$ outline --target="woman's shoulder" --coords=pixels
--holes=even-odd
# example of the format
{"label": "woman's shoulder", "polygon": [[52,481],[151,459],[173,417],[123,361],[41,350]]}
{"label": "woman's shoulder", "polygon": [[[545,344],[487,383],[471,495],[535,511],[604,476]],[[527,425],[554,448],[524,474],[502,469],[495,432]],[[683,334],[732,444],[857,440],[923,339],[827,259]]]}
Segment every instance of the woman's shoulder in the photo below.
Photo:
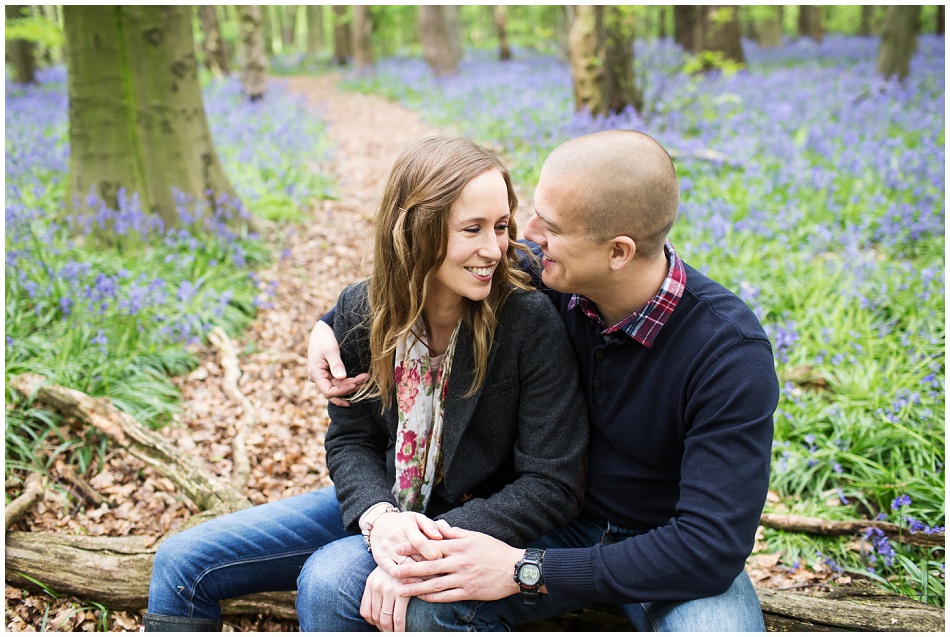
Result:
{"label": "woman's shoulder", "polygon": [[513,321],[533,325],[545,320],[559,320],[556,309],[551,301],[544,293],[534,289],[527,290],[515,288],[506,301],[499,318],[501,322]]}

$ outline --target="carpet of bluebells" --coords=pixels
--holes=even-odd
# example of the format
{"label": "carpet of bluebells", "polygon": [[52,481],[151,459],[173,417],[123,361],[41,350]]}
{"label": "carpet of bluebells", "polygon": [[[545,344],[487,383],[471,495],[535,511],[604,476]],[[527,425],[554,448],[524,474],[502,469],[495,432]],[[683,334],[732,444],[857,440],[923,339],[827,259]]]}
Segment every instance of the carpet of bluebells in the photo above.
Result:
{"label": "carpet of bluebells", "polygon": [[[531,193],[544,158],[561,140],[602,129],[634,128],[651,134],[673,153],[682,185],[681,215],[670,237],[683,258],[739,294],[758,315],[773,342],[782,393],[776,417],[772,486],[777,498],[770,509],[833,519],[877,518],[899,523],[911,534],[944,530],[945,275],[944,258],[945,173],[944,38],[922,36],[905,83],[887,82],[874,73],[878,38],[828,36],[822,44],[791,40],[779,49],[761,49],[746,41],[747,69],[699,76],[683,73],[685,56],[668,40],[635,43],[639,79],[645,95],[645,108],[605,118],[573,113],[570,70],[562,60],[519,49],[513,61],[499,64],[491,51],[471,52],[456,77],[435,81],[421,59],[393,58],[380,61],[374,74],[348,77],[350,89],[384,94],[422,112],[432,123],[450,127],[503,151],[523,192]],[[869,529],[863,544],[767,530],[765,540],[791,570],[804,564],[861,574],[897,591],[943,606],[944,550],[907,548]]]}
{"label": "carpet of bluebells", "polygon": [[[277,220],[299,218],[311,198],[324,198],[331,183],[306,169],[305,161],[319,162],[326,152],[322,123],[279,83],[273,81],[266,100],[251,104],[242,100],[237,79],[209,82],[202,93],[218,155],[241,201],[220,198],[216,210],[204,210],[184,196],[178,198],[178,214],[188,222],[185,228],[164,228],[153,215],[143,214],[135,193],[120,193],[118,211],[103,206],[81,219],[68,217],[64,203],[69,165],[67,94],[63,68],[41,70],[39,86],[6,85],[5,359],[7,376],[27,372],[43,374],[52,382],[111,399],[120,408],[147,424],[158,425],[177,409],[178,392],[168,376],[188,371],[196,362],[190,346],[203,341],[216,324],[232,335],[239,335],[273,291],[258,281],[254,270],[270,259],[270,248],[238,222],[252,211],[255,215]],[[75,453],[83,470],[95,451],[59,432],[58,416],[18,401],[7,389],[6,469],[48,467],[61,453]],[[112,247],[89,241],[88,231],[106,226],[122,240]]]}

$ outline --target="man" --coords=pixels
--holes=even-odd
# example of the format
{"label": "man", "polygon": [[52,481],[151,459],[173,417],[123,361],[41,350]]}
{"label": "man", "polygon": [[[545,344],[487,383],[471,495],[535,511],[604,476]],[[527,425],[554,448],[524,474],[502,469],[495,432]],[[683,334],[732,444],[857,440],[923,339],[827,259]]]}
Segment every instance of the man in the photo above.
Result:
{"label": "man", "polygon": [[[751,549],[768,486],[773,415],[779,395],[770,342],[752,312],[738,297],[683,262],[666,239],[677,216],[679,193],[676,172],[666,151],[651,137],[634,131],[605,131],[572,139],[554,150],[544,165],[535,193],[535,213],[523,232],[541,258],[543,284],[562,315],[578,356],[591,421],[585,509],[575,521],[542,537],[528,550],[460,529],[445,529],[436,544],[443,557],[433,560],[405,561],[390,573],[404,582],[399,595],[414,596],[406,618],[408,630],[492,630],[558,614],[598,601],[618,604],[638,630],[717,631],[765,630],[758,599],[743,567]],[[311,373],[326,396],[337,400],[352,388],[319,322],[311,339]],[[405,556],[419,552],[405,544],[396,550]]]}

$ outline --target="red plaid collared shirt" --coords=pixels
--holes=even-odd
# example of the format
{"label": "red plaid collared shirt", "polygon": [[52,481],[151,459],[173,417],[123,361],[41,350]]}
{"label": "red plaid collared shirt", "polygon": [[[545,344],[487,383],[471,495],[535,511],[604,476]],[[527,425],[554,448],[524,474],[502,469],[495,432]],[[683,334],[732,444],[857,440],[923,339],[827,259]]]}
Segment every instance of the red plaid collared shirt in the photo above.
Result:
{"label": "red plaid collared shirt", "polygon": [[686,279],[685,267],[671,244],[668,240],[663,247],[670,265],[668,273],[656,295],[644,306],[609,329],[596,311],[595,304],[587,298],[577,294],[573,295],[568,305],[568,311],[579,305],[586,316],[603,328],[602,335],[607,336],[622,330],[626,334],[646,347],[651,347],[655,338],[677,305],[685,289]]}

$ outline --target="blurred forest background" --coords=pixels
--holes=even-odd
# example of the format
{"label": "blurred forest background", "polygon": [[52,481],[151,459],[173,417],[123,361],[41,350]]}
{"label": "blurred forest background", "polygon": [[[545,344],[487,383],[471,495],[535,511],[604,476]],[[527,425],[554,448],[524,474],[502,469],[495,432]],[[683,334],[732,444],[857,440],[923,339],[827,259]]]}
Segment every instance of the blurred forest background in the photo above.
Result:
{"label": "blurred forest background", "polygon": [[[8,630],[136,630],[146,594],[151,555],[162,538],[210,516],[327,484],[321,449],[326,404],[306,380],[306,333],[343,287],[365,275],[363,245],[377,189],[360,181],[365,171],[380,179],[416,124],[466,135],[502,154],[512,171],[524,214],[546,154],[569,137],[610,128],[642,129],[671,151],[681,180],[681,217],[670,238],[686,260],[742,296],[772,338],[783,393],[775,419],[771,492],[749,569],[757,586],[778,590],[841,586],[857,580],[940,609],[945,606],[945,6],[576,6],[546,5],[412,6],[6,6],[5,362],[6,624]],[[235,629],[294,629],[285,598],[269,598],[229,608]]]}

